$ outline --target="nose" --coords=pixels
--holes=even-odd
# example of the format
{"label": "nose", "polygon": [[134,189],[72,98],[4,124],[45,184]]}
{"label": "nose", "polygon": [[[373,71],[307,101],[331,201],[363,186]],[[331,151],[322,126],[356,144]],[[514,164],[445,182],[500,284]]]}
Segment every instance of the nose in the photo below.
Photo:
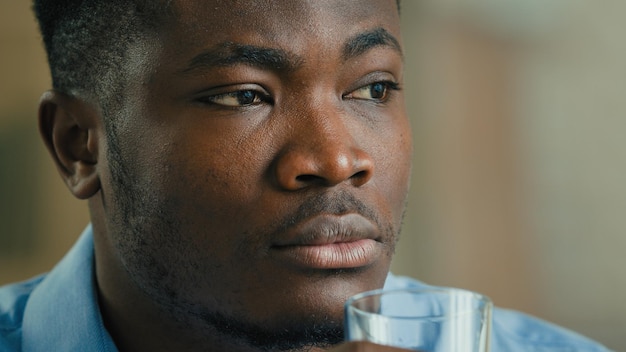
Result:
{"label": "nose", "polygon": [[298,126],[287,144],[283,147],[276,160],[275,169],[277,182],[280,188],[289,191],[295,191],[316,186],[330,187],[345,183],[354,187],[360,187],[364,185],[372,178],[374,170],[374,162],[371,156],[364,150],[359,145],[340,116],[310,116],[310,115],[301,120],[294,123]]}

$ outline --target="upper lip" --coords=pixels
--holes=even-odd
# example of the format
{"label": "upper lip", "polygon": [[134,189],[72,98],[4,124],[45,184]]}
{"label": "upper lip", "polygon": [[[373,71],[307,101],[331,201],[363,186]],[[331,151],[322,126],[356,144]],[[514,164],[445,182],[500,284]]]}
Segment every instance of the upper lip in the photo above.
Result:
{"label": "upper lip", "polygon": [[276,247],[299,246],[318,246],[338,243],[353,242],[366,239],[379,240],[377,228],[374,223],[359,214],[353,213],[339,215],[327,214],[316,215],[292,227],[277,240],[274,245]]}

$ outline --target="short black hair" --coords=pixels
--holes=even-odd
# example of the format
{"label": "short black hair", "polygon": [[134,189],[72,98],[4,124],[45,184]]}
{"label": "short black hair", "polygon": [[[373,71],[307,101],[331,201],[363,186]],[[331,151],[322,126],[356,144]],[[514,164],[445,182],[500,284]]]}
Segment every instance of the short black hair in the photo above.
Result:
{"label": "short black hair", "polygon": [[33,0],[33,9],[36,16],[47,53],[53,88],[67,94],[85,96],[96,100],[103,106],[108,105],[122,87],[126,63],[129,57],[129,47],[136,43],[145,34],[159,29],[159,20],[163,20],[170,7],[168,1],[154,0]]}

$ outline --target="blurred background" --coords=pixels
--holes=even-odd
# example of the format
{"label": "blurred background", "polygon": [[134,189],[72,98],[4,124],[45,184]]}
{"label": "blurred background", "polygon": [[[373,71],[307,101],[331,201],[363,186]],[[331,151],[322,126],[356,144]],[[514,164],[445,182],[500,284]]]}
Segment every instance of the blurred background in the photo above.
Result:
{"label": "blurred background", "polygon": [[[626,32],[625,1],[557,0],[404,0],[402,12],[406,53],[406,90],[415,138],[414,173],[405,226],[393,266],[396,273],[412,276],[432,284],[461,287],[488,294],[498,306],[522,310],[588,335],[615,350],[626,350],[626,272],[626,213],[626,137],[626,42],[621,37]],[[70,197],[38,136],[36,118],[38,97],[51,86],[44,53],[28,1],[1,1],[0,6],[0,285],[48,271],[65,253],[89,220],[85,203]]]}

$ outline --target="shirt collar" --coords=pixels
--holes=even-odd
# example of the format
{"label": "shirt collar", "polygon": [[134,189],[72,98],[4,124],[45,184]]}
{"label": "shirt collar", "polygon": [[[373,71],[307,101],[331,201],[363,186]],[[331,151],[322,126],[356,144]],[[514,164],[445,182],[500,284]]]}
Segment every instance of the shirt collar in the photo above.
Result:
{"label": "shirt collar", "polygon": [[98,299],[95,280],[93,238],[93,232],[90,224],[83,232],[78,241],[68,253],[47,276],[32,293],[25,309],[22,328],[23,346],[23,351],[28,352],[49,351],[51,346],[55,346],[55,350],[72,351],[94,351],[113,352],[117,350],[110,336],[104,326],[98,305]]}

